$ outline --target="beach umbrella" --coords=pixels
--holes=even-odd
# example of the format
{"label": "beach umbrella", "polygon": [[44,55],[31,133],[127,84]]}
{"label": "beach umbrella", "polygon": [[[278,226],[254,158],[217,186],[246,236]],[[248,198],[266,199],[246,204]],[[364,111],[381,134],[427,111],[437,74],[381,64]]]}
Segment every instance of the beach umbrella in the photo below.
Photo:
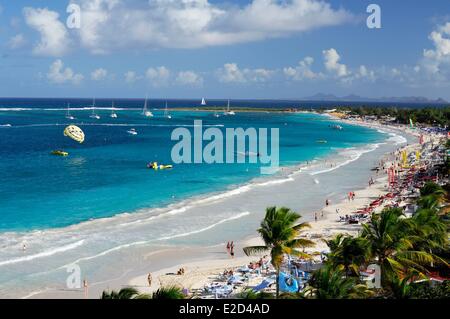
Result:
{"label": "beach umbrella", "polygon": [[64,136],[66,136],[78,142],[79,143],[83,143],[85,139],[85,135],[83,131],[77,126],[73,125],[70,125],[66,127],[64,131]]}

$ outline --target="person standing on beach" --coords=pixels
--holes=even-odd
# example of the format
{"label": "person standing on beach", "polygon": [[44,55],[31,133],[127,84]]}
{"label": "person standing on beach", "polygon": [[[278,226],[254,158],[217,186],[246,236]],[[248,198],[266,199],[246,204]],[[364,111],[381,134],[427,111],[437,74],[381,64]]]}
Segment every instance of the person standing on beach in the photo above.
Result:
{"label": "person standing on beach", "polygon": [[329,201],[330,200],[326,199],[326,204],[327,208],[329,205]]}
{"label": "person standing on beach", "polygon": [[150,288],[152,284],[152,275],[153,274],[149,273],[147,279],[149,286]]}
{"label": "person standing on beach", "polygon": [[229,255],[230,251],[230,243],[228,240],[227,244],[226,249],[227,247],[227,252]]}
{"label": "person standing on beach", "polygon": [[84,295],[85,299],[89,298],[88,297],[88,283],[87,279],[84,279],[83,281]]}
{"label": "person standing on beach", "polygon": [[315,211],[314,216],[314,218],[317,223],[318,217],[317,219],[317,214]]}
{"label": "person standing on beach", "polygon": [[321,218],[323,218],[324,214],[322,209],[321,214]]}
{"label": "person standing on beach", "polygon": [[230,245],[230,252],[231,258],[234,258],[234,242],[232,241]]}

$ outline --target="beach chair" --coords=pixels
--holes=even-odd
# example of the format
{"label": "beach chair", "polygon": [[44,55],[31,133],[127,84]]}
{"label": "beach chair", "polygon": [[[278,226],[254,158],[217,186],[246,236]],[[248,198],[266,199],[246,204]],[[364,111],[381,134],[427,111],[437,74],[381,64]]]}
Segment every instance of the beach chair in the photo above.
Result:
{"label": "beach chair", "polygon": [[264,279],[259,285],[255,286],[252,290],[255,292],[259,292],[267,288],[274,283],[273,281],[266,279]]}

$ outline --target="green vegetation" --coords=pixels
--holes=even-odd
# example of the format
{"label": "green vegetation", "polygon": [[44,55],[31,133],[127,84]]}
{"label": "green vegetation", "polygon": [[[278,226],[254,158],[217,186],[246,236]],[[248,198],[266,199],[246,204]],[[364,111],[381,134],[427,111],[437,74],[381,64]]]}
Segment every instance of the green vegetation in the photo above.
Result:
{"label": "green vegetation", "polygon": [[103,291],[101,298],[102,299],[138,299],[139,295],[139,291],[135,288],[127,287],[128,288],[123,288],[118,292],[114,290],[110,291],[111,292],[105,291]]}
{"label": "green vegetation", "polygon": [[[449,216],[445,211],[448,196],[443,187],[428,181],[420,191],[421,197],[417,200],[418,209],[412,218],[406,218],[400,208],[387,208],[380,213],[374,214],[369,222],[364,224],[360,235],[356,237],[340,234],[326,242],[330,250],[322,268],[314,272],[306,288],[300,293],[279,293],[278,284],[276,298],[291,299],[306,298],[310,299],[385,298],[406,299],[415,298],[450,298],[450,285],[448,281],[431,287],[428,277],[433,274],[448,276],[450,251],[448,238]],[[269,207],[258,231],[266,246],[247,247],[243,249],[247,255],[270,250],[273,264],[277,272],[277,285],[281,266],[285,254],[309,258],[308,255],[297,249],[314,245],[309,240],[299,239],[299,231],[309,225],[298,222],[300,215],[286,208]],[[366,269],[369,264],[378,264],[381,270],[381,289],[370,289],[360,280],[360,271]],[[270,294],[246,291],[239,297],[247,299],[259,299],[270,298]]]}
{"label": "green vegetation", "polygon": [[350,115],[365,116],[375,116],[380,119],[384,117],[390,117],[395,118],[397,123],[404,124],[409,124],[410,118],[415,123],[431,125],[450,126],[450,106],[439,108],[405,108],[373,107],[362,106],[358,107],[339,107],[338,110],[349,112]]}
{"label": "green vegetation", "polygon": [[316,299],[355,299],[366,298],[374,294],[372,291],[368,289],[366,285],[359,283],[357,277],[347,277],[343,267],[334,267],[331,265],[327,265],[316,271],[315,271],[304,293],[305,297]]}
{"label": "green vegetation", "polygon": [[175,299],[184,299],[185,296],[180,288],[173,286],[168,287],[164,287],[160,288],[152,294],[140,294],[138,290],[134,288],[129,287],[121,289],[119,292],[113,290],[110,292],[104,290],[100,299],[156,299],[160,300]]}
{"label": "green vegetation", "polygon": [[299,238],[300,232],[305,228],[309,227],[309,223],[297,223],[302,216],[286,208],[269,207],[258,231],[265,244],[264,246],[255,246],[245,247],[244,251],[246,255],[250,255],[268,251],[270,251],[271,257],[271,262],[277,272],[276,283],[276,296],[279,297],[279,280],[280,268],[284,258],[284,254],[303,257],[304,258],[310,258],[309,255],[298,250],[300,248],[310,247],[314,245],[313,241]]}

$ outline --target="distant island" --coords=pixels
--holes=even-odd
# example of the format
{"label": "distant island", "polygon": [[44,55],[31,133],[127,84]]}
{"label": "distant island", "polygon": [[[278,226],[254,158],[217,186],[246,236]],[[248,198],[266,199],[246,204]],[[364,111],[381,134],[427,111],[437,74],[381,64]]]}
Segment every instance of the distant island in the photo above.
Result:
{"label": "distant island", "polygon": [[367,102],[406,103],[421,103],[444,104],[448,104],[448,101],[442,98],[435,99],[435,100],[424,97],[419,96],[401,97],[388,97],[374,98],[364,97],[357,95],[352,94],[340,97],[332,94],[319,93],[312,96],[306,97],[301,100],[316,101],[331,101],[354,102]]}

